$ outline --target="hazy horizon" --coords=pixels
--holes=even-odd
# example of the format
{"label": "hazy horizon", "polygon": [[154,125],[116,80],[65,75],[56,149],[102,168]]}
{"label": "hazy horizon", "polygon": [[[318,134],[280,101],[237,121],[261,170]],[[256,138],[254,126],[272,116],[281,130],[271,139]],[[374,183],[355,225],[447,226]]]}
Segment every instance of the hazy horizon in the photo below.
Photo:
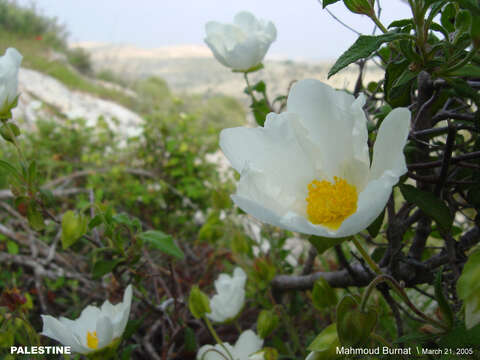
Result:
{"label": "hazy horizon", "polygon": [[[264,19],[274,21],[278,31],[277,40],[272,45],[267,57],[312,60],[328,60],[336,58],[354,42],[357,36],[337,22],[325,11],[317,0],[305,0],[293,6],[290,0],[245,0],[240,3],[217,0],[204,0],[200,2],[191,0],[169,0],[161,1],[149,0],[139,0],[133,6],[130,0],[85,0],[78,2],[59,0],[18,0],[18,4],[27,5],[34,4],[42,14],[52,17],[57,17],[70,33],[69,42],[95,42],[117,44],[130,44],[142,48],[155,48],[179,45],[204,45],[204,24],[211,20],[230,22],[238,11],[247,10]],[[367,34],[372,32],[373,26],[367,17],[350,13],[341,2],[328,7],[338,17],[360,32]],[[409,16],[409,8],[399,0],[390,0],[382,3],[382,21],[387,25],[393,20]]]}

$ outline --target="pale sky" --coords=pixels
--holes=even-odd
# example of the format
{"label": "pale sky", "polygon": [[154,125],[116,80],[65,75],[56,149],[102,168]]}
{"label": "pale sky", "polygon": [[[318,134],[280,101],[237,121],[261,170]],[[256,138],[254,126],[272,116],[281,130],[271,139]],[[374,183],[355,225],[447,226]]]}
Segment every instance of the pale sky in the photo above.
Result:
{"label": "pale sky", "polygon": [[[260,18],[274,21],[278,32],[277,41],[272,44],[269,56],[280,56],[295,59],[332,59],[337,57],[353,43],[357,36],[334,20],[323,8],[317,0],[171,0],[37,0],[33,1],[43,14],[56,17],[66,25],[71,35],[69,40],[73,42],[86,41],[105,42],[119,44],[132,44],[140,47],[153,48],[174,45],[203,44],[204,32],[204,24],[210,20],[230,23],[237,11],[248,10]],[[328,7],[337,16],[362,33],[370,34],[373,28],[371,21],[365,16],[349,13],[341,1]],[[405,18],[410,16],[409,8],[400,0],[383,0],[381,19],[386,26],[393,20]],[[19,0],[19,4],[31,4],[32,0]]]}

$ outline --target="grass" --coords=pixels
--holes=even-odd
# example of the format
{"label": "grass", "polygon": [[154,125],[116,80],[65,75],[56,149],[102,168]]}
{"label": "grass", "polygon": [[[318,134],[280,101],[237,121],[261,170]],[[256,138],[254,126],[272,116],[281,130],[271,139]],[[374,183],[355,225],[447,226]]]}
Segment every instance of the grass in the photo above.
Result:
{"label": "grass", "polygon": [[138,109],[138,101],[122,92],[95,84],[68,64],[58,60],[48,60],[52,50],[43,41],[32,38],[22,37],[18,35],[4,32],[0,32],[0,50],[2,54],[7,47],[14,47],[21,52],[24,57],[22,64],[23,67],[39,71],[56,79],[70,89],[89,93],[103,99],[111,100],[134,110]]}

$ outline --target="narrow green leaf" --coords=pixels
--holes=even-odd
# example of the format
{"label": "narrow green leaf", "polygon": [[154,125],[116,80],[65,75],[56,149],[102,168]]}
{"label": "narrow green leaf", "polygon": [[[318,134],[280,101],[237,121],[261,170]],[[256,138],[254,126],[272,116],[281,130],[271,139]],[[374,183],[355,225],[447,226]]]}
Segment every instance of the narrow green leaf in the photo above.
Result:
{"label": "narrow green leaf", "polygon": [[327,77],[329,78],[345,67],[360,59],[363,59],[368,57],[379,48],[382,44],[403,38],[407,38],[406,34],[394,32],[390,32],[378,36],[368,35],[361,35],[351,47],[338,58],[336,62],[330,70]]}
{"label": "narrow green leaf", "polygon": [[19,180],[21,179],[21,176],[17,169],[9,163],[3,160],[0,160],[0,169],[1,171],[14,176]]}
{"label": "narrow green leaf", "polygon": [[153,230],[151,231],[147,231],[142,233],[138,235],[140,239],[152,246],[154,248],[179,259],[183,259],[184,255],[182,251],[176,246],[171,236],[162,232],[163,231],[157,231]]}
{"label": "narrow green leaf", "polygon": [[454,323],[454,315],[452,310],[444,294],[442,284],[442,273],[443,272],[439,271],[436,276],[434,285],[435,295],[437,301],[439,305],[439,308],[443,316],[445,322],[450,329]]}
{"label": "narrow green leaf", "polygon": [[324,8],[341,0],[323,0],[322,3],[322,7]]}
{"label": "narrow green leaf", "polygon": [[448,231],[452,226],[453,222],[453,218],[448,208],[443,201],[434,195],[433,193],[420,190],[411,185],[403,184],[399,186],[403,196],[409,202],[417,205],[423,212],[436,221],[436,222],[444,231]]}
{"label": "narrow green leaf", "polygon": [[103,259],[95,262],[92,271],[92,275],[94,279],[98,279],[107,274],[113,271],[115,267],[123,261],[123,259],[107,260],[103,260]]}

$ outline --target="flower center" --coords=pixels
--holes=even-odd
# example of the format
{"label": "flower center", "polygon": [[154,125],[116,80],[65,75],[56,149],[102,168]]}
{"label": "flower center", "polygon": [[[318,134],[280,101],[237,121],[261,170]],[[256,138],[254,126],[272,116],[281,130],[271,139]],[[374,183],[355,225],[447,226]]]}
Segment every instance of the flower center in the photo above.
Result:
{"label": "flower center", "polygon": [[307,206],[306,211],[310,222],[314,224],[320,224],[334,230],[338,229],[344,220],[355,212],[357,208],[358,195],[355,186],[351,185],[344,179],[338,177],[334,177],[334,184],[325,180],[320,181],[315,179],[308,186]]}
{"label": "flower center", "polygon": [[92,349],[97,349],[98,345],[98,338],[96,332],[96,331],[92,332],[87,332],[87,346]]}

